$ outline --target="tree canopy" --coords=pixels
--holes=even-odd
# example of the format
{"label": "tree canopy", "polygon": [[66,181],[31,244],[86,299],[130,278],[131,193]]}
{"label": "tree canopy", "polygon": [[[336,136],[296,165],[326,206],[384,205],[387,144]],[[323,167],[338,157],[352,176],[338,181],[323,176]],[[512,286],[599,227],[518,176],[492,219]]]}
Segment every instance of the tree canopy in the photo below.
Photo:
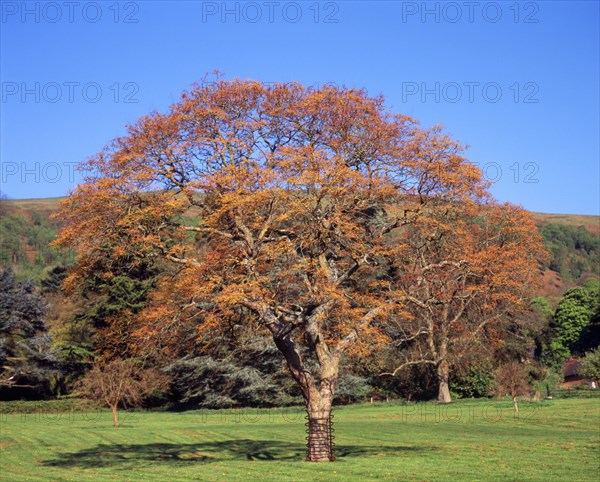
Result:
{"label": "tree canopy", "polygon": [[[396,283],[396,273],[413,263],[410,226],[426,226],[433,238],[442,213],[459,213],[475,205],[493,204],[479,170],[463,156],[464,147],[437,127],[426,129],[409,117],[390,112],[382,97],[371,97],[363,90],[328,87],[319,91],[296,84],[267,85],[252,81],[220,81],[195,86],[164,114],[154,113],[142,118],[83,166],[87,178],[64,203],[60,216],[64,223],[58,243],[76,249],[79,261],[66,282],[72,288],[100,267],[108,280],[125,264],[134,268],[151,260],[174,266],[160,281],[137,320],[139,344],[167,349],[181,339],[177,329],[194,324],[197,336],[210,341],[237,324],[269,333],[286,362],[305,399],[309,417],[309,461],[332,459],[328,433],[329,417],[343,353],[364,351],[388,339],[383,326],[393,318],[407,316],[408,291]],[[512,284],[507,273],[496,284]],[[494,264],[493,252],[487,251],[487,262]],[[467,245],[465,256],[477,256]],[[455,221],[450,216],[447,221],[450,231]]]}
{"label": "tree canopy", "polygon": [[500,325],[517,319],[523,326],[529,306],[528,300],[540,278],[540,270],[536,268],[544,257],[541,239],[529,214],[522,209],[511,205],[467,205],[440,212],[407,227],[406,243],[409,247],[398,264],[401,268],[395,280],[410,308],[412,316],[401,318],[397,326],[399,333],[395,340],[402,348],[409,342],[415,349],[405,351],[405,362],[394,370],[394,375],[402,368],[416,364],[431,364],[437,369],[439,382],[438,402],[450,402],[449,380],[450,368],[472,353],[475,344],[484,338],[493,347],[505,341]]}

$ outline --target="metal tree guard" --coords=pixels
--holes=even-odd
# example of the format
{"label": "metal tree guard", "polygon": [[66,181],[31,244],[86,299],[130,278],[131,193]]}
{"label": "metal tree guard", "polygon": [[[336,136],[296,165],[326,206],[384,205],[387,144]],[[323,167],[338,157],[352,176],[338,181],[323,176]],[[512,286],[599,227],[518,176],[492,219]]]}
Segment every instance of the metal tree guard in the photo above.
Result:
{"label": "metal tree guard", "polygon": [[[306,435],[307,447],[307,460],[311,460],[311,445],[313,448],[313,455],[316,455],[320,459],[326,458],[331,461],[335,461],[334,452],[335,445],[334,441],[335,437],[334,434],[335,430],[333,424],[333,411],[332,409],[327,417],[309,419],[308,413],[305,417],[307,421],[305,422],[307,437]],[[321,438],[315,441],[311,440],[311,433],[326,433],[328,444],[321,442]]]}

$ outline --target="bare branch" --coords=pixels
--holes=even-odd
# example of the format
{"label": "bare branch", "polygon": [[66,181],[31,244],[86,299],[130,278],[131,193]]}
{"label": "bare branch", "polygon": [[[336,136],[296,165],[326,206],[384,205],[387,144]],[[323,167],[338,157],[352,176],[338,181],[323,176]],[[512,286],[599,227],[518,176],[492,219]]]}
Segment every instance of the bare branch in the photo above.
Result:
{"label": "bare branch", "polygon": [[176,263],[184,265],[190,265],[198,267],[202,267],[203,265],[197,261],[192,259],[182,258],[180,258],[171,254],[167,254],[165,257],[169,260]]}
{"label": "bare branch", "polygon": [[437,365],[437,362],[433,360],[414,360],[412,361],[406,362],[399,366],[392,372],[385,372],[380,374],[381,376],[386,375],[394,376],[401,370],[409,366],[422,364],[426,364]]}

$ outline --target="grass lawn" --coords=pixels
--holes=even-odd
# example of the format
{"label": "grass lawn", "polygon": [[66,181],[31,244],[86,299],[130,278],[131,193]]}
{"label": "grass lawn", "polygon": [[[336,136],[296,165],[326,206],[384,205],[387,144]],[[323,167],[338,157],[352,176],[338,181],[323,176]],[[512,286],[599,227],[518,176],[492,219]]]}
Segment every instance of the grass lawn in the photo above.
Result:
{"label": "grass lawn", "polygon": [[4,481],[40,480],[107,481],[111,480],[152,481],[230,481],[234,480],[303,481],[387,480],[392,481],[600,481],[600,398],[547,401],[522,405],[520,419],[513,418],[511,403],[502,401],[460,401],[446,407],[432,403],[403,405],[392,403],[339,407],[335,412],[337,462],[320,464],[304,462],[304,417],[300,409],[242,410],[171,412],[139,412],[121,413],[121,428],[113,428],[109,411],[84,411],[59,412],[45,408],[39,413],[0,414],[0,479]]}

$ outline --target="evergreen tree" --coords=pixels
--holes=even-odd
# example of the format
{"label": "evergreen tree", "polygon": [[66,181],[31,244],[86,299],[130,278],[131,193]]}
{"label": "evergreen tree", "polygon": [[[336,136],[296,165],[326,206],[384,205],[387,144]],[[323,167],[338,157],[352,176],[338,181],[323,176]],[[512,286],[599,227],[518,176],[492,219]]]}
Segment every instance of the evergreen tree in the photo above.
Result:
{"label": "evergreen tree", "polygon": [[53,378],[57,375],[56,366],[57,359],[50,350],[50,337],[46,329],[44,321],[45,304],[42,296],[38,293],[32,280],[18,282],[13,271],[9,269],[0,274],[0,387],[5,388],[30,388],[39,396],[48,395]]}
{"label": "evergreen tree", "polygon": [[179,358],[166,367],[172,381],[174,400],[178,403],[206,408],[253,407],[266,407],[288,405],[302,402],[299,391],[287,377],[286,368],[277,351],[265,336],[255,336],[246,339],[234,353],[227,351],[228,341],[211,347],[200,347],[191,355]]}

